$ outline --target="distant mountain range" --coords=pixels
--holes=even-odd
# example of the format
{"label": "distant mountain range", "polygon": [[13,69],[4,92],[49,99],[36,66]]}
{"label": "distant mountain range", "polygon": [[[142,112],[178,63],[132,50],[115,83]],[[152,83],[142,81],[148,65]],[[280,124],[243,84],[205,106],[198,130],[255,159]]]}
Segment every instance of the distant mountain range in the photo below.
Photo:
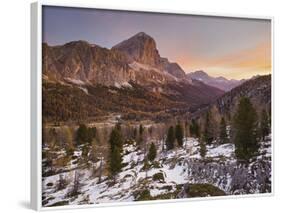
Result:
{"label": "distant mountain range", "polygon": [[225,91],[229,91],[234,88],[246,81],[245,79],[239,80],[237,80],[233,79],[229,80],[223,77],[214,77],[210,76],[206,73],[204,71],[200,70],[201,71],[197,71],[189,73],[187,75],[189,78],[194,79],[201,81],[206,84],[211,86],[216,87],[220,89]]}
{"label": "distant mountain range", "polygon": [[[99,115],[105,115],[109,113],[121,113],[123,117],[134,119],[139,116],[160,120],[176,114],[184,114],[190,111],[207,104],[221,96],[226,92],[243,83],[243,81],[232,80],[228,80],[222,77],[214,78],[201,71],[186,74],[179,64],[169,61],[169,59],[161,57],[157,49],[155,40],[144,32],[140,32],[130,38],[123,41],[109,49],[101,47],[96,44],[91,44],[85,41],[73,41],[63,45],[51,46],[43,42],[43,89],[44,101],[43,106],[50,111],[44,113],[47,120],[59,119],[60,120],[76,120]],[[59,96],[55,91],[60,90]],[[76,111],[79,106],[79,113]]]}

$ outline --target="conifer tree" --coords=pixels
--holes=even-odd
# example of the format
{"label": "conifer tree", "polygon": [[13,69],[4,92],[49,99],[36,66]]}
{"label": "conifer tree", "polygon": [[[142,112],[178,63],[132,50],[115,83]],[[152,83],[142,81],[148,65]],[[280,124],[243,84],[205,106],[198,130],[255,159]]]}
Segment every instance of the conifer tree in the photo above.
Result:
{"label": "conifer tree", "polygon": [[133,134],[133,138],[136,142],[137,138],[137,128],[134,128]]}
{"label": "conifer tree", "polygon": [[111,174],[115,179],[116,174],[121,170],[122,166],[122,160],[121,153],[118,147],[116,145],[111,152],[110,157],[110,170]]}
{"label": "conifer tree", "polygon": [[174,148],[174,144],[175,138],[174,129],[172,125],[171,127],[169,127],[167,136],[166,140],[166,144],[167,150],[170,150]]}
{"label": "conifer tree", "polygon": [[185,121],[184,128],[184,132],[185,132],[184,136],[187,137],[189,136],[188,132],[190,132],[188,126],[189,128],[189,125],[187,121]]}
{"label": "conifer tree", "polygon": [[175,137],[179,146],[182,147],[183,145],[183,129],[181,125],[179,124],[181,123],[178,123],[175,128]]}
{"label": "conifer tree", "polygon": [[143,135],[144,129],[142,124],[140,124],[139,129],[139,136],[138,143],[139,145],[143,143]]}
{"label": "conifer tree", "polygon": [[112,133],[111,131],[109,142],[111,151],[114,151],[112,150],[116,147],[118,147],[121,152],[122,150],[123,142],[123,138],[121,132],[117,129],[119,128],[114,127],[116,128],[113,128]]}
{"label": "conifer tree", "polygon": [[204,141],[209,145],[211,144],[214,138],[214,134],[212,125],[211,120],[211,115],[209,111],[206,113],[205,122],[203,135],[204,137]]}
{"label": "conifer tree", "polygon": [[78,145],[91,142],[90,139],[88,132],[88,129],[85,124],[80,124],[78,130],[77,129],[76,140]]}
{"label": "conifer tree", "polygon": [[97,134],[97,130],[96,127],[90,127],[89,129],[88,127],[88,132],[89,142],[90,142],[95,138]]}
{"label": "conifer tree", "polygon": [[153,161],[156,157],[157,153],[156,147],[154,143],[151,143],[148,154],[148,159],[149,161]]}
{"label": "conifer tree", "polygon": [[226,130],[226,123],[224,117],[222,117],[220,124],[220,143],[225,144],[223,143],[228,143],[228,138]]}
{"label": "conifer tree", "polygon": [[261,113],[260,127],[260,131],[261,137],[264,141],[265,137],[266,136],[270,133],[270,126],[269,117],[265,109],[263,109]]}
{"label": "conifer tree", "polygon": [[237,111],[236,112],[234,116],[233,130],[233,134],[235,146],[235,153],[238,159],[243,160],[249,160],[255,153],[258,149],[257,136],[256,132],[257,130],[257,115],[255,110],[249,98],[243,97],[242,97],[239,102]]}
{"label": "conifer tree", "polygon": [[122,156],[121,156],[123,144],[123,138],[121,133],[121,129],[116,126],[112,131],[110,135],[109,143],[110,145],[109,163],[111,175],[115,178],[116,174],[121,170],[122,166]]}
{"label": "conifer tree", "polygon": [[190,132],[191,136],[195,137],[199,137],[200,135],[199,125],[198,124],[195,119],[192,119],[190,127]]}
{"label": "conifer tree", "polygon": [[206,144],[203,138],[201,138],[199,142],[200,150],[200,155],[203,159],[205,157],[206,153]]}

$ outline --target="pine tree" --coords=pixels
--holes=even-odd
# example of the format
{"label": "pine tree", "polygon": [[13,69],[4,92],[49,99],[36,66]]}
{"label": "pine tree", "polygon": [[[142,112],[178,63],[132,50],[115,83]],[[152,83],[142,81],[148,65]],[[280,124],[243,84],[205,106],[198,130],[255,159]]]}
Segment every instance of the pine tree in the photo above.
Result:
{"label": "pine tree", "polygon": [[174,129],[172,125],[168,130],[167,138],[166,140],[166,144],[167,150],[170,150],[174,148],[174,144],[175,138]]}
{"label": "pine tree", "polygon": [[194,120],[196,119],[192,119],[190,127],[190,132],[191,136],[195,137],[199,137],[200,136],[200,132],[198,123]]}
{"label": "pine tree", "polygon": [[121,170],[122,166],[122,159],[120,151],[118,147],[114,147],[111,153],[110,160],[110,167],[111,175],[114,176]]}
{"label": "pine tree", "polygon": [[121,154],[123,145],[123,138],[120,130],[121,130],[120,128],[116,127],[111,132],[109,141],[110,147],[109,163],[111,175],[115,178],[116,174],[121,170],[122,166],[122,158]]}
{"label": "pine tree", "polygon": [[220,124],[220,143],[225,144],[223,143],[228,143],[228,138],[226,130],[226,123],[224,117],[222,117]]}
{"label": "pine tree", "polygon": [[154,143],[151,143],[148,154],[148,156],[147,156],[149,161],[153,161],[156,157],[157,153],[156,147]]}
{"label": "pine tree", "polygon": [[185,121],[184,128],[185,126],[184,130],[185,134],[184,133],[185,137],[188,137],[189,136],[188,131],[189,133],[189,127],[188,129],[189,125],[187,121]]}
{"label": "pine tree", "polygon": [[139,145],[143,143],[143,135],[144,129],[142,124],[140,124],[139,129],[139,136],[138,143]]}
{"label": "pine tree", "polygon": [[90,142],[96,137],[97,131],[96,127],[90,127],[92,128],[88,128],[88,136],[90,141],[88,142]]}
{"label": "pine tree", "polygon": [[137,140],[137,128],[134,128],[133,134],[133,138],[136,142]]}
{"label": "pine tree", "polygon": [[257,129],[257,115],[255,110],[251,103],[249,98],[243,97],[242,97],[239,102],[237,111],[236,112],[234,116],[233,131],[234,140],[235,146],[235,153],[238,159],[243,160],[248,160],[257,152],[258,148],[256,131]]}
{"label": "pine tree", "polygon": [[175,128],[175,137],[179,146],[182,147],[183,145],[183,130],[182,126],[178,123]]}
{"label": "pine tree", "polygon": [[199,142],[200,150],[200,155],[203,159],[205,157],[206,153],[206,144],[203,138],[201,138]]}
{"label": "pine tree", "polygon": [[214,138],[214,134],[211,122],[211,115],[209,111],[206,114],[205,120],[204,133],[203,131],[204,140],[209,146],[212,142]]}
{"label": "pine tree", "polygon": [[115,147],[119,148],[120,151],[122,151],[123,142],[123,138],[121,132],[117,129],[119,128],[114,128],[111,133],[110,136],[109,142],[110,146],[110,149],[112,152]]}
{"label": "pine tree", "polygon": [[261,113],[260,129],[260,130],[261,137],[264,141],[265,137],[266,136],[270,133],[270,126],[269,117],[265,109],[263,109]]}
{"label": "pine tree", "polygon": [[76,140],[78,145],[91,142],[90,139],[88,132],[88,129],[85,124],[80,124],[78,130],[77,129]]}

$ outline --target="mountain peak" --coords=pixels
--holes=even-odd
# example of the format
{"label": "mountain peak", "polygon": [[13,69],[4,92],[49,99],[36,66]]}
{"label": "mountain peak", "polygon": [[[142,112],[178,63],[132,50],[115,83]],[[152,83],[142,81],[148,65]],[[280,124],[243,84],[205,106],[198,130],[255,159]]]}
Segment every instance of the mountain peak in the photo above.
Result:
{"label": "mountain peak", "polygon": [[148,64],[153,66],[157,66],[160,62],[160,56],[156,47],[156,43],[154,39],[150,36],[143,32],[139,32],[133,36],[112,47],[112,49],[117,49],[122,52],[126,54],[129,58],[133,60],[141,63]]}
{"label": "mountain peak", "polygon": [[205,72],[202,70],[197,70],[199,71],[195,71],[191,73],[190,74],[194,76],[201,77],[209,77],[209,75]]}
{"label": "mountain peak", "polygon": [[[153,38],[144,32],[140,32],[136,34],[135,35],[135,36],[140,37],[146,37]],[[133,37],[134,37],[134,36],[133,35]]]}
{"label": "mountain peak", "polygon": [[237,86],[241,84],[244,81],[230,80],[226,79],[226,78],[221,76],[219,77],[214,77],[210,76],[205,72],[202,70],[197,70],[199,71],[191,72],[186,75],[192,79],[198,80],[205,83],[206,84],[211,86],[216,87],[222,90],[227,91],[228,91]]}

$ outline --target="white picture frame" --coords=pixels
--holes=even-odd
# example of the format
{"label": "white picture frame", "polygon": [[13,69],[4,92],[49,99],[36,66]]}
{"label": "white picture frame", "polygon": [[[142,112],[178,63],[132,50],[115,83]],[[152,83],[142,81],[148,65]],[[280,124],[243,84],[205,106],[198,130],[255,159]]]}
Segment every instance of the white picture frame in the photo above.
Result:
{"label": "white picture frame", "polygon": [[[104,9],[143,12],[149,12],[173,14],[200,15],[205,16],[212,16],[236,18],[266,19],[271,21],[271,33],[272,37],[271,42],[271,51],[272,55],[271,59],[272,69],[271,73],[272,77],[271,87],[272,95],[272,103],[274,100],[274,89],[273,91],[274,71],[273,63],[274,57],[274,40],[273,36],[274,22],[274,18],[261,16],[258,17],[228,14],[210,14],[197,12],[193,12],[181,10],[177,11],[159,10],[153,10],[138,8],[134,8],[130,7],[126,8],[111,7],[105,7],[94,4],[78,4],[74,3],[62,4],[59,2],[55,3],[48,1],[40,1],[31,4],[31,205],[32,209],[39,211],[40,210],[49,210],[66,209],[98,207],[128,205],[134,205],[158,203],[195,201],[205,199],[203,200],[224,199],[233,199],[246,197],[269,196],[275,195],[274,194],[274,127],[272,122],[272,180],[272,188],[271,193],[261,194],[237,195],[218,197],[192,198],[172,200],[141,201],[137,202],[120,202],[83,205],[74,205],[55,207],[42,207],[42,165],[41,161],[42,155],[42,81],[41,83],[42,75],[42,7],[45,6],[74,7],[83,8]],[[274,113],[273,104],[271,104],[272,110],[272,117],[274,117]]]}

